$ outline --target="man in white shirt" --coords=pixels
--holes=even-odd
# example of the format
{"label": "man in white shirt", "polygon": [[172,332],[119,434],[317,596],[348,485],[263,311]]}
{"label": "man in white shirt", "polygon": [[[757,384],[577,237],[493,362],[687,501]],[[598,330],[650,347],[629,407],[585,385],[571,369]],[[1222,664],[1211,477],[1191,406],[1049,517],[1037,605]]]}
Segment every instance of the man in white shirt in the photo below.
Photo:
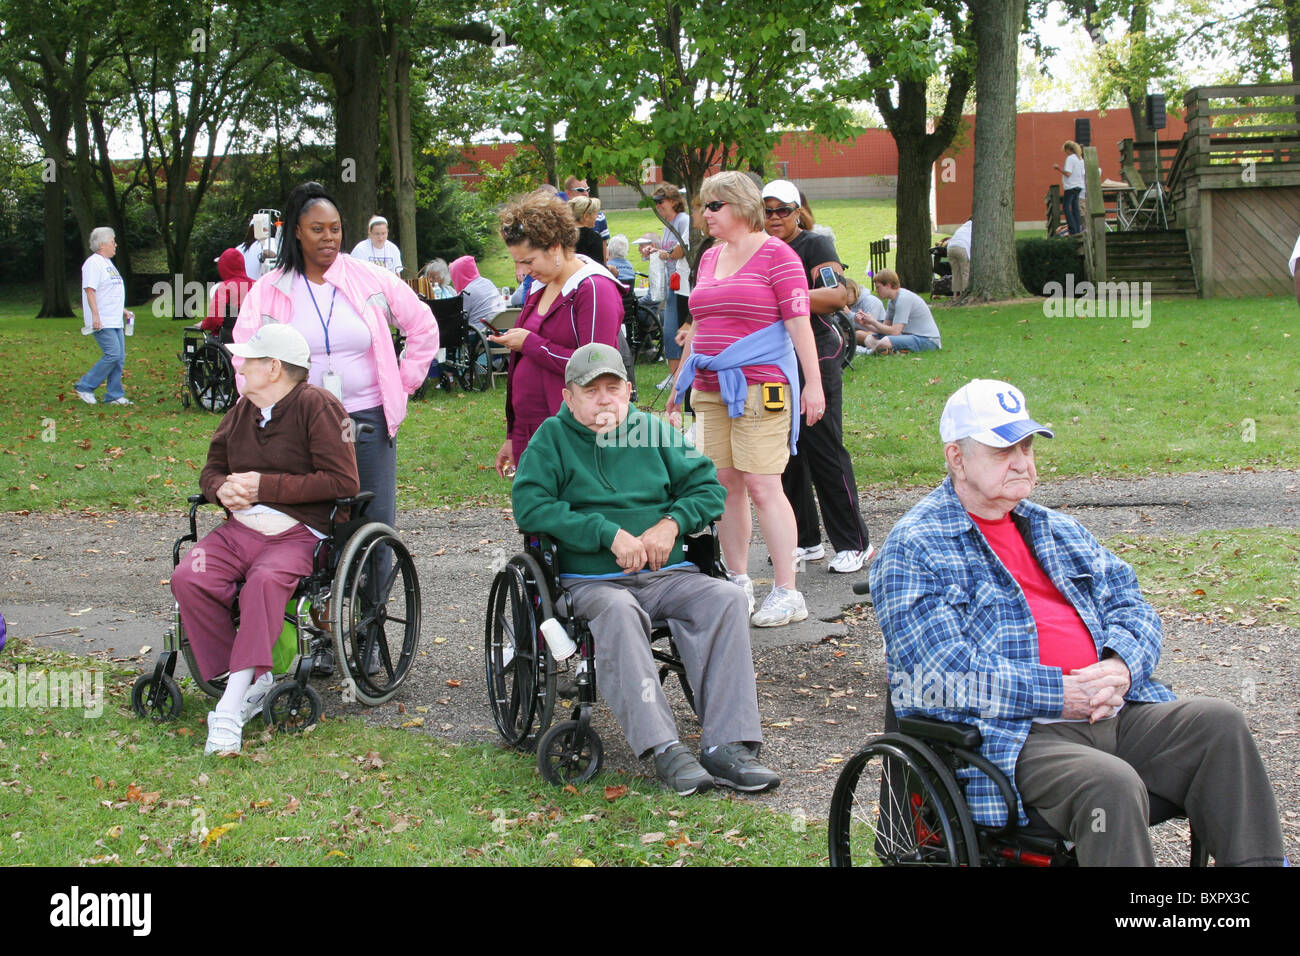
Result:
{"label": "man in white shirt", "polygon": [[125,289],[123,280],[111,260],[116,251],[115,233],[110,227],[98,227],[91,232],[89,242],[91,254],[82,267],[83,336],[93,334],[103,354],[93,367],[76,383],[75,390],[79,398],[88,404],[96,404],[95,389],[106,381],[105,403],[114,405],[129,406],[135,404],[125,397],[122,383],[125,355],[124,335],[134,318],[134,314],[125,309]]}
{"label": "man in white shirt", "polygon": [[952,292],[955,297],[964,293],[969,285],[970,271],[970,246],[972,222],[969,218],[956,231],[946,244],[947,256],[952,268]]}

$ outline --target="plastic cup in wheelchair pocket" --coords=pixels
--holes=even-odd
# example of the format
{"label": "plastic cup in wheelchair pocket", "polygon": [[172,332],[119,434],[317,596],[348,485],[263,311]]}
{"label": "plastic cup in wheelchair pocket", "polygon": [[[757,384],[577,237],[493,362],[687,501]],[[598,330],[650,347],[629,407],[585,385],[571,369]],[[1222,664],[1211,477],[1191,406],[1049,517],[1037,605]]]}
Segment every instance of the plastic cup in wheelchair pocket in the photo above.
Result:
{"label": "plastic cup in wheelchair pocket", "polygon": [[565,660],[574,654],[577,649],[577,645],[569,636],[560,622],[554,618],[549,618],[539,625],[553,658],[557,661]]}

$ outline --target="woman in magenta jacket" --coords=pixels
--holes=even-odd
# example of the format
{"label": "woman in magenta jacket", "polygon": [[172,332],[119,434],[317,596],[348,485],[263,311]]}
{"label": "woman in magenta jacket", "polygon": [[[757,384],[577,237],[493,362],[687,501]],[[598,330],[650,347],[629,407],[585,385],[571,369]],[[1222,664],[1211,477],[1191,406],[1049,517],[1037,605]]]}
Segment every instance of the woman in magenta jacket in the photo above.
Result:
{"label": "woman in magenta jacket", "polygon": [[[356,428],[356,451],[361,490],[376,493],[367,516],[394,526],[396,513],[396,432],[406,414],[407,399],[423,382],[438,348],[438,331],[431,312],[398,276],[342,253],[343,228],[336,204],[319,183],[305,183],[295,188],[288,199],[282,232],[281,267],[258,280],[245,295],[233,333],[235,343],[247,341],[259,327],[270,322],[288,323],[303,333],[313,352],[308,381],[337,395],[355,425],[370,424],[371,430]],[[395,325],[405,334],[406,344],[400,359],[394,348],[389,325]]]}
{"label": "woman in magenta jacket", "polygon": [[534,193],[506,207],[501,213],[502,235],[519,271],[533,279],[516,327],[489,339],[511,350],[506,403],[507,437],[496,457],[497,471],[504,477],[510,474],[532,435],[561,406],[566,362],[578,347],[595,341],[617,348],[624,312],[621,286],[604,266],[574,252],[579,232],[568,205],[546,194]]}

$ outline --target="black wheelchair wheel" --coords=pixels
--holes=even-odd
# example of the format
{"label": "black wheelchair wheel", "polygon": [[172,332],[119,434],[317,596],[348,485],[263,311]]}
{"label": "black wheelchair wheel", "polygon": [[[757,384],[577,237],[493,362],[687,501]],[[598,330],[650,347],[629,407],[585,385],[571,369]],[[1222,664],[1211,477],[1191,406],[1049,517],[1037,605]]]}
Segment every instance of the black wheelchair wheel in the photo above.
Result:
{"label": "black wheelchair wheel", "polygon": [[829,818],[829,849],[831,866],[949,866],[978,865],[978,846],[970,816],[956,791],[956,783],[944,767],[935,765],[916,749],[887,737],[874,739],[846,764],[834,789]]}
{"label": "black wheelchair wheel", "polygon": [[481,333],[476,330],[472,330],[466,333],[466,340],[461,348],[460,353],[464,360],[464,367],[458,371],[458,378],[462,388],[468,391],[485,391],[489,388],[491,380],[489,366],[491,358],[488,352],[488,343]]}
{"label": "black wheelchair wheel", "polygon": [[489,702],[498,730],[509,746],[525,749],[549,728],[556,700],[556,667],[540,629],[541,623],[555,614],[543,571],[531,555],[521,554],[513,557],[495,577],[490,591],[485,632],[485,668]]}
{"label": "black wheelchair wheel", "polygon": [[625,318],[625,327],[629,346],[637,363],[651,363],[659,361],[663,354],[664,343],[662,321],[657,313],[638,302],[631,316]]}
{"label": "black wheelchair wheel", "polygon": [[566,720],[552,726],[539,740],[537,751],[537,762],[539,771],[545,780],[557,787],[584,782],[590,779],[600,771],[603,760],[603,748],[599,737],[595,730],[589,726],[583,731],[578,720]]}
{"label": "black wheelchair wheel", "polygon": [[363,526],[349,538],[338,561],[331,590],[330,621],[337,656],[355,684],[356,698],[371,706],[389,701],[409,674],[417,652],[421,620],[421,597],[415,567],[409,552],[392,528],[378,521]]}
{"label": "black wheelchair wheel", "polygon": [[263,704],[263,718],[267,727],[281,733],[298,733],[319,721],[322,711],[322,700],[316,689],[309,685],[298,686],[294,680],[286,680],[275,687],[267,696]]}
{"label": "black wheelchair wheel", "polygon": [[187,384],[196,404],[207,412],[223,413],[234,403],[236,396],[235,373],[227,353],[219,343],[209,340],[197,349],[189,364],[187,374]]}
{"label": "black wheelchair wheel", "polygon": [[170,675],[163,673],[155,683],[153,672],[147,672],[140,675],[134,682],[131,701],[133,710],[139,717],[149,719],[157,723],[168,722],[178,718],[182,709],[182,695],[175,681]]}

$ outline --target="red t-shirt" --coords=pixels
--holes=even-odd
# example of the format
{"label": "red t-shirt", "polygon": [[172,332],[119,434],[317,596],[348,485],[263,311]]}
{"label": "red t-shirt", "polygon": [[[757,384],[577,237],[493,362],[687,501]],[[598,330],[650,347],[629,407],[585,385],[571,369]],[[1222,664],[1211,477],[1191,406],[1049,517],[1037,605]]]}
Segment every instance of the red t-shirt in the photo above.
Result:
{"label": "red t-shirt", "polygon": [[1060,667],[1064,674],[1097,663],[1098,657],[1094,640],[1075,608],[1066,600],[1035,558],[1009,513],[996,522],[970,515],[993,550],[1020,586],[1027,601],[1038,632],[1039,656],[1041,665]]}

